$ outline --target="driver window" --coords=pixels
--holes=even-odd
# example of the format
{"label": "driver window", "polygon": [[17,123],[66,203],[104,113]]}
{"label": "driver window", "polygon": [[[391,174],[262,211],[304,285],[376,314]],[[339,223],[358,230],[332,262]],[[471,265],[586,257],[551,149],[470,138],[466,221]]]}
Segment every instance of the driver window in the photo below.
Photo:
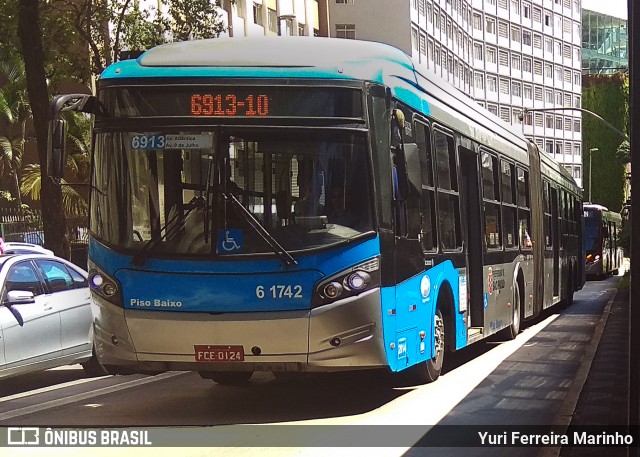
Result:
{"label": "driver window", "polygon": [[15,290],[28,291],[32,292],[36,296],[43,294],[43,288],[37,274],[29,262],[22,262],[11,267],[7,274],[7,277],[5,285],[5,297],[7,292]]}

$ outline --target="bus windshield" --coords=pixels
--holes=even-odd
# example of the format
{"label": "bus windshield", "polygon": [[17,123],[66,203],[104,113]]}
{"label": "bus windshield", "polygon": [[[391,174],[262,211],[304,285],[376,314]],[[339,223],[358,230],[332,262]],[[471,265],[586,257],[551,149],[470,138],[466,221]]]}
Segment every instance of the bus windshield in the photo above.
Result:
{"label": "bus windshield", "polygon": [[584,243],[585,250],[587,254],[591,254],[600,250],[600,245],[599,247],[600,239],[601,223],[600,219],[597,215],[597,213],[591,212],[585,212],[585,216],[584,220],[585,224]]}
{"label": "bus windshield", "polygon": [[[358,132],[303,130],[268,131],[253,128],[198,128],[165,131],[153,129],[96,133],[91,224],[95,236],[105,242],[134,252],[151,247],[152,254],[201,256],[274,253],[268,239],[274,240],[288,251],[316,248],[344,241],[373,230],[372,207],[372,190],[365,134]],[[268,233],[261,234],[229,197],[231,194]]]}

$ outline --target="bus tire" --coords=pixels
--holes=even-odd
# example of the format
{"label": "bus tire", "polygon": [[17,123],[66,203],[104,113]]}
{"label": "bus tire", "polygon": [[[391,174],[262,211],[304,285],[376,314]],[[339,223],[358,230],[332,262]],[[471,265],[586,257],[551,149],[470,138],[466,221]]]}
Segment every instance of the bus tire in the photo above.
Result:
{"label": "bus tire", "polygon": [[440,376],[443,364],[445,348],[445,323],[440,309],[437,309],[434,318],[433,339],[434,357],[429,360],[419,363],[407,369],[408,381],[422,384],[434,382]]}
{"label": "bus tire", "polygon": [[521,321],[521,300],[520,287],[518,281],[515,281],[513,289],[514,291],[513,299],[512,316],[512,322],[509,327],[505,329],[504,333],[505,339],[512,340],[516,338],[520,331]]}
{"label": "bus tire", "polygon": [[247,383],[254,373],[251,371],[223,372],[218,372],[212,371],[210,372],[199,372],[201,378],[211,380],[218,384],[228,386],[233,386]]}
{"label": "bus tire", "polygon": [[103,365],[99,362],[94,348],[92,355],[90,359],[83,363],[81,365],[84,371],[88,376],[92,377],[96,377],[109,375],[116,374],[107,367]]}
{"label": "bus tire", "polygon": [[573,305],[574,299],[574,280],[573,273],[570,269],[568,277],[568,288],[566,302],[565,301],[566,307]]}

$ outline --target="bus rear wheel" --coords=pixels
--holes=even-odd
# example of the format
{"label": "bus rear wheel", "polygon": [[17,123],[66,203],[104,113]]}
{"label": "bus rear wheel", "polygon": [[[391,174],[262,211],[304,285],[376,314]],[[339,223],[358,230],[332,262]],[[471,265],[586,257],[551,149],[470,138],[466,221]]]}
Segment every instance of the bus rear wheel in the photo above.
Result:
{"label": "bus rear wheel", "polygon": [[233,386],[242,384],[247,383],[254,373],[251,371],[225,372],[215,372],[199,372],[200,376],[204,379],[208,379],[212,380],[218,384],[223,385]]}
{"label": "bus rear wheel", "polygon": [[511,324],[508,328],[504,329],[503,334],[506,339],[511,340],[515,339],[520,332],[521,318],[521,299],[519,283],[515,280],[513,289],[514,291],[513,299],[512,316]]}

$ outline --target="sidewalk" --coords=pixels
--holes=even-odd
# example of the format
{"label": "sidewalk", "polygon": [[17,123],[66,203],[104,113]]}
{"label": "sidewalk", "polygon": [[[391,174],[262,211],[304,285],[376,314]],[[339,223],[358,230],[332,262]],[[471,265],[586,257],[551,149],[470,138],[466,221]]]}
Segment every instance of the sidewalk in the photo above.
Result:
{"label": "sidewalk", "polygon": [[[571,418],[569,426],[598,425],[628,425],[629,391],[629,304],[628,272],[627,276],[620,278],[619,288],[613,300],[607,304],[594,337],[599,339],[595,353],[588,368],[588,373]],[[627,448],[613,448],[561,447],[559,457],[593,456],[622,457],[627,456]],[[591,355],[587,354],[585,360],[587,364]]]}

